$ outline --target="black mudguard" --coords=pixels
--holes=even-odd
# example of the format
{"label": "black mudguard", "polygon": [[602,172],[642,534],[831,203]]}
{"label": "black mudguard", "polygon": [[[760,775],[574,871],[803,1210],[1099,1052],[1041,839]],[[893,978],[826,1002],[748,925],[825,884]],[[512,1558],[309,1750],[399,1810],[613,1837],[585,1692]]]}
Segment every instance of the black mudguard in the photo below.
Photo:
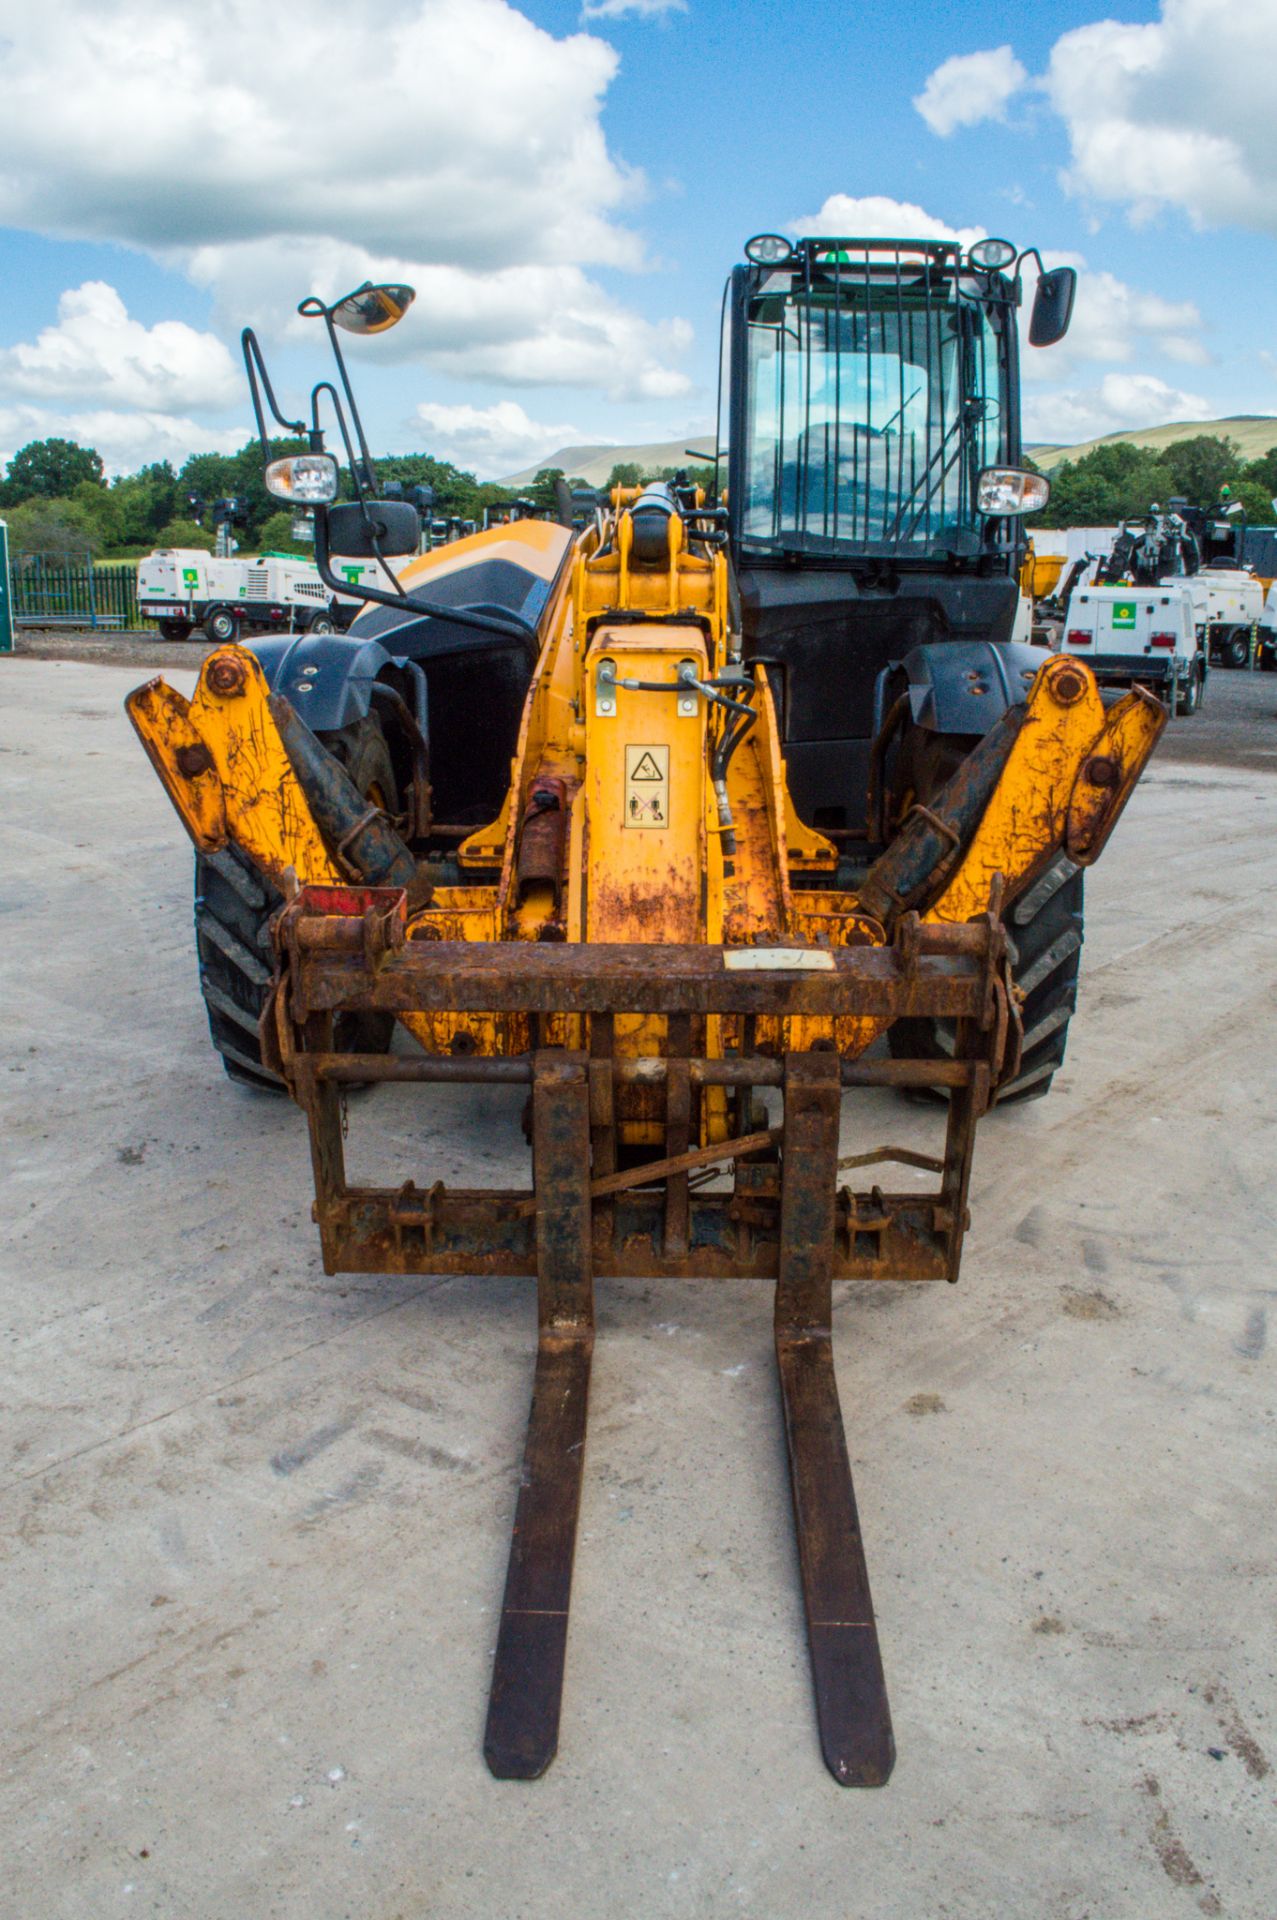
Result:
{"label": "black mudguard", "polygon": [[1038,671],[1050,655],[1043,649],[1016,642],[956,640],[916,646],[899,661],[891,663],[878,677],[875,692],[875,733],[882,727],[887,707],[901,691],[901,675],[905,677],[913,722],[929,732],[983,737],[1009,707],[1025,700]]}
{"label": "black mudguard", "polygon": [[379,681],[394,687],[405,699],[423,733],[427,733],[426,679],[416,663],[390,654],[378,641],[336,634],[312,635],[258,636],[243,644],[258,659],[271,690],[285,695],[315,734],[333,733],[356,723],[370,710],[373,685]]}

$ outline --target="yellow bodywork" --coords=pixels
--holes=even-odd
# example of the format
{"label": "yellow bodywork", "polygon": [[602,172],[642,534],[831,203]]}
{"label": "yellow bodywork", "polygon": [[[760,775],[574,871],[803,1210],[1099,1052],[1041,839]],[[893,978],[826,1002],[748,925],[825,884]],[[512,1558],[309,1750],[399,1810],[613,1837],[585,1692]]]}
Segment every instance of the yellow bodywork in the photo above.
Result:
{"label": "yellow bodywork", "polygon": [[[505,806],[459,845],[460,885],[440,886],[409,917],[410,940],[660,942],[767,948],[883,945],[885,927],[859,910],[855,895],[832,886],[839,858],[833,842],[800,822],[789,796],[775,707],[763,667],[753,668],[753,725],[730,759],[726,783],[736,850],[729,857],[709,765],[729,716],[694,687],[676,687],[681,667],[705,684],[733,663],[725,554],[688,549],[683,519],[671,512],[662,560],[635,561],[632,497],[619,494],[614,515],[578,537],[545,522],[523,521],[458,542],[403,567],[404,584],[427,586],[482,553],[513,558],[546,582],[541,648],[524,708]],[[962,923],[1010,900],[1064,848],[1082,864],[1145,763],[1165,718],[1157,703],[1137,693],[1106,710],[1084,665],[1048,657],[1030,690],[1027,717],[973,839],[926,918]],[[191,703],[157,680],[129,697],[127,710],[195,844],[206,852],[232,841],[285,893],[301,882],[348,879],[323,843],[267,708],[265,680],[251,653],[227,646],[208,659]],[[586,1016],[550,1016],[534,1037],[527,1015],[403,1015],[427,1050],[518,1054],[537,1044],[589,1045]],[[519,880],[520,837],[534,785],[560,782],[569,824],[563,887]],[[834,1044],[845,1057],[860,1054],[882,1029],[873,1018],[759,1018],[753,1045],[772,1053]],[[665,1127],[648,1090],[626,1089],[620,1136],[633,1144],[660,1144]],[[662,1052],[664,1020],[623,1015],[616,1020],[617,1055]],[[707,1017],[704,1050],[713,1059],[741,1041],[728,1018]],[[702,1134],[723,1138],[726,1104],[717,1092],[703,1101]]]}
{"label": "yellow bodywork", "polygon": [[1062,554],[1037,553],[1031,541],[1020,574],[1020,591],[1033,602],[1049,597],[1054,591],[1067,565],[1067,557]]}

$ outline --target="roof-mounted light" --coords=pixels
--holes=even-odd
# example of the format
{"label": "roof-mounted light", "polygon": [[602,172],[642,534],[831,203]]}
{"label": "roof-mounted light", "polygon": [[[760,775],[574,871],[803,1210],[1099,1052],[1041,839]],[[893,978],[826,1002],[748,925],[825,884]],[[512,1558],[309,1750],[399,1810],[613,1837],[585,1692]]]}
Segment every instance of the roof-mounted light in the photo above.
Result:
{"label": "roof-mounted light", "polygon": [[789,261],[794,251],[789,240],[782,235],[767,233],[755,236],[746,243],[744,250],[747,259],[753,264],[765,266],[779,266]]}
{"label": "roof-mounted light", "polygon": [[1017,258],[1017,250],[1012,244],[1002,238],[990,237],[976,242],[969,248],[968,259],[971,265],[982,270],[995,271],[1010,265]]}

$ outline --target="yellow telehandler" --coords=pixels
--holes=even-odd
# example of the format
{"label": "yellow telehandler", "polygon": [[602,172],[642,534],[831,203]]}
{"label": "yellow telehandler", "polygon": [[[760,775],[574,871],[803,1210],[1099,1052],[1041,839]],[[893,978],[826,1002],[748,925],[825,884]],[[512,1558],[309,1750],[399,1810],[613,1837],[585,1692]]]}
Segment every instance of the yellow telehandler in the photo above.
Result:
{"label": "yellow telehandler", "polygon": [[[957,1279],[976,1125],[993,1100],[1042,1094],[1062,1056],[1081,947],[1081,872],[1099,853],[1165,725],[1164,709],[1140,690],[1106,708],[1085,665],[1011,643],[1027,513],[1045,502],[1047,483],[1020,467],[1016,317],[1023,255],[999,239],[976,243],[757,236],[727,285],[716,496],[687,481],[614,491],[586,520],[519,518],[421,555],[416,509],[379,497],[336,330],[379,331],[403,315],[411,289],[366,285],[338,303],[302,302],[326,327],[342,382],[316,386],[308,424],[283,418],[252,332],[243,343],[272,494],[314,510],[319,572],[339,584],[334,554],[378,563],[384,576],[347,635],[272,639],[213,651],[189,702],[158,679],[128,696],[128,713],[196,848],[200,968],[213,1037],[233,1078],[286,1088],[307,1115],[325,1271],[536,1276],[540,1335],[484,1751],[498,1777],[535,1778],[556,1751],[598,1277],[773,1280],[775,1338],[822,1752],[840,1784],[881,1785],[895,1750],[831,1354],[832,1281]],[[395,1188],[351,1185],[342,1156],[345,1090],[383,1081],[526,1087],[533,1178],[526,1192],[449,1189],[418,1166]],[[947,1099],[942,1153],[869,1142],[840,1153],[844,1096],[862,1087],[913,1090]],[[1064,268],[1040,277],[1029,339],[1047,346],[1067,328],[1075,277]],[[323,400],[334,406],[349,470],[349,499],[319,423]],[[267,413],[312,450],[270,461]]]}

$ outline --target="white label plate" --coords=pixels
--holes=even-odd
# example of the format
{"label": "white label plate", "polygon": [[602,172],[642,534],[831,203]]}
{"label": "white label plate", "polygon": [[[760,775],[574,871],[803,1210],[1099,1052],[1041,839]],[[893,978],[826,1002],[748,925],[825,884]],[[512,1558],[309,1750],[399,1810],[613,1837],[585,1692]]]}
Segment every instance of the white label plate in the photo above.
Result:
{"label": "white label plate", "polygon": [[734,971],[759,971],[772,970],[826,972],[835,970],[834,956],[829,951],[785,947],[757,948],[735,948],[725,951],[723,957],[725,970]]}

